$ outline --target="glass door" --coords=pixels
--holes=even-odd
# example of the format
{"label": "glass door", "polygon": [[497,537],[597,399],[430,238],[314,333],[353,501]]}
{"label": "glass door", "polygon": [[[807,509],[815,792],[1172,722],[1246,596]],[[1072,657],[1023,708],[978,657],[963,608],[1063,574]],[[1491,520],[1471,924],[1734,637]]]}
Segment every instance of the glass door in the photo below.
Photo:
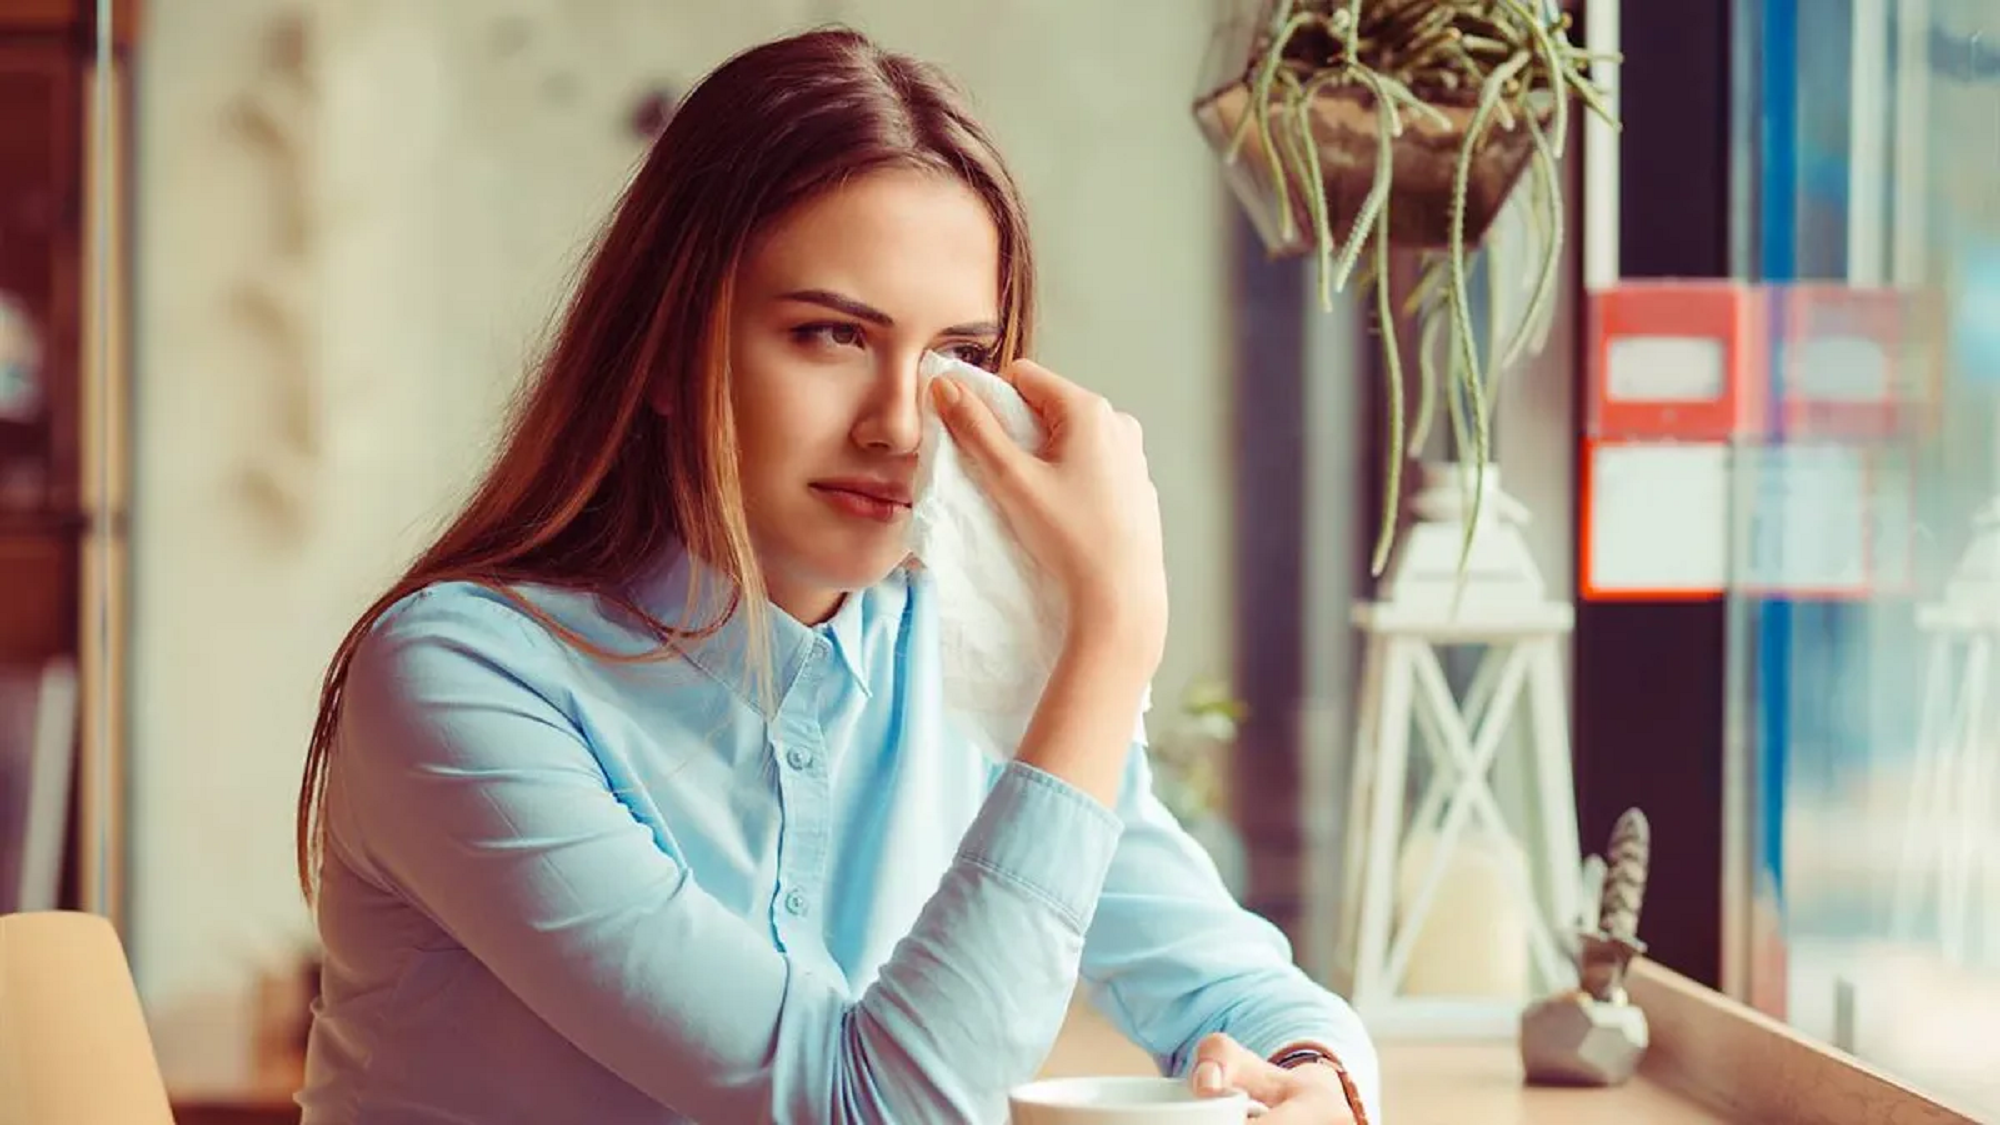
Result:
{"label": "glass door", "polygon": [[1981,1114],[2000,1113],[2000,1084],[1991,1045],[2000,1031],[2000,707],[1994,658],[2000,632],[2000,482],[1994,454],[2000,354],[2000,0],[1765,0],[1744,7],[1745,79],[1755,206],[1736,217],[1750,231],[1754,274],[1765,284],[1770,364],[1770,424],[1738,470],[1738,549],[1731,598],[1731,683],[1753,811],[1735,860],[1750,890],[1731,949],[1739,990],[1775,1016]]}

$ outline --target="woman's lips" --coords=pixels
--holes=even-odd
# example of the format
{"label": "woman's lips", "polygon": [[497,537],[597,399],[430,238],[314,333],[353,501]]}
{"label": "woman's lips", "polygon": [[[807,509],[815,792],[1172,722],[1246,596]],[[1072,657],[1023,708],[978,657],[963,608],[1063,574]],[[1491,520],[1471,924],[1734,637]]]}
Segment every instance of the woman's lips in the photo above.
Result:
{"label": "woman's lips", "polygon": [[812,485],[813,490],[833,507],[846,514],[884,524],[895,522],[909,510],[910,504],[889,492],[878,491],[860,486],[835,483],[822,483]]}

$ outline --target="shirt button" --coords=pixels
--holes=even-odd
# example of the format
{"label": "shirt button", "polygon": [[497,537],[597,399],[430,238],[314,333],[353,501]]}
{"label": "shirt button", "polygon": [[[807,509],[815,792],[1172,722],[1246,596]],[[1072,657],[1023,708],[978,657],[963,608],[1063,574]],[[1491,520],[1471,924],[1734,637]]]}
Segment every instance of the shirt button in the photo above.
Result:
{"label": "shirt button", "polygon": [[800,890],[792,890],[786,896],[784,901],[787,911],[796,916],[802,916],[808,912],[808,900],[806,894]]}
{"label": "shirt button", "polygon": [[786,753],[786,760],[792,768],[802,771],[809,769],[814,761],[814,756],[810,750],[802,747],[792,747]]}

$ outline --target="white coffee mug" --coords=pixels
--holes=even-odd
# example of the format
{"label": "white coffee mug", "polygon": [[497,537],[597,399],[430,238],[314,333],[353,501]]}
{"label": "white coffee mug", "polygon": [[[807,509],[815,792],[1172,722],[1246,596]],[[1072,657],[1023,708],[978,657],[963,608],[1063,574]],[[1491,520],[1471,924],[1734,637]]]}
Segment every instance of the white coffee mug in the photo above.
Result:
{"label": "white coffee mug", "polygon": [[1140,1077],[1077,1077],[1041,1080],[1010,1091],[1010,1125],[1244,1125],[1249,1115],[1249,1099],[1239,1091],[1204,1098],[1195,1094],[1184,1079]]}

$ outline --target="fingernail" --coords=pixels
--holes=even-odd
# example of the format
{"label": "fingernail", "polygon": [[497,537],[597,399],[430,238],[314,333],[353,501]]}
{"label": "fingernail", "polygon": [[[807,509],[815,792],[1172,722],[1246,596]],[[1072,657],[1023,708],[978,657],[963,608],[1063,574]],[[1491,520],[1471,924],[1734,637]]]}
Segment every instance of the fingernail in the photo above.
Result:
{"label": "fingernail", "polygon": [[934,398],[943,406],[953,406],[958,402],[961,392],[955,381],[948,377],[941,377],[934,380],[932,386]]}
{"label": "fingernail", "polygon": [[1206,1095],[1221,1093],[1223,1088],[1222,1068],[1219,1063],[1211,1060],[1199,1064],[1194,1073],[1194,1088],[1197,1093]]}

